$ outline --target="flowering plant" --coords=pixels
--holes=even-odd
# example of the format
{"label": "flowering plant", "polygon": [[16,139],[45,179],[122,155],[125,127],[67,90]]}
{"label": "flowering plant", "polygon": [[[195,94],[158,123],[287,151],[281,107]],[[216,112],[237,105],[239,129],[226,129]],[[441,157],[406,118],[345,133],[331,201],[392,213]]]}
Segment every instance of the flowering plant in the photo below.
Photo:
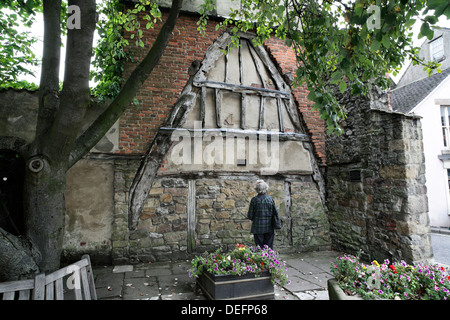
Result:
{"label": "flowering plant", "polygon": [[235,248],[229,253],[224,253],[221,248],[212,253],[205,252],[201,255],[197,256],[192,260],[190,269],[188,271],[190,277],[197,277],[206,271],[212,274],[242,275],[252,273],[257,277],[265,270],[270,271],[272,283],[276,281],[281,285],[288,283],[288,277],[286,273],[287,269],[285,262],[280,260],[277,252],[265,245],[264,248],[247,246],[242,244],[237,244]]}
{"label": "flowering plant", "polygon": [[391,263],[388,259],[381,264],[375,260],[370,264],[365,264],[359,261],[359,256],[345,255],[342,257],[338,257],[335,261],[331,263],[331,271],[341,288],[346,294],[350,295],[359,294],[365,299],[391,299],[414,300],[422,299],[427,300],[445,300],[450,299],[450,276],[449,270],[437,264],[430,266],[419,264],[413,265],[409,265],[402,261],[399,263]]}

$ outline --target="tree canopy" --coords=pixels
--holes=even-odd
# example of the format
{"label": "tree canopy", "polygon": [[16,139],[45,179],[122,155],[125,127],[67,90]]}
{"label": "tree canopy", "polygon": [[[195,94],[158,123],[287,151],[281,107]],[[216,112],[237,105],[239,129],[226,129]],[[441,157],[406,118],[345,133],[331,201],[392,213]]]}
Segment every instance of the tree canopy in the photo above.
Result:
{"label": "tree canopy", "polygon": [[[35,20],[36,13],[42,10],[40,1],[25,1],[5,0],[0,2],[0,88],[19,88],[30,84],[18,81],[19,77],[24,74],[31,74],[28,67],[37,65],[39,61],[36,57],[36,53],[32,49],[32,44],[36,42],[36,38],[31,36],[29,30],[32,26]],[[20,26],[25,26],[25,31],[20,31]]]}
{"label": "tree canopy", "polygon": [[[353,95],[366,94],[372,84],[386,90],[390,84],[387,74],[391,72],[395,73],[399,71],[403,63],[409,58],[416,64],[423,64],[430,74],[440,66],[434,62],[426,62],[418,57],[419,48],[412,47],[413,39],[412,26],[417,22],[421,23],[419,38],[425,37],[432,40],[434,32],[432,26],[436,24],[440,15],[450,19],[450,1],[446,0],[360,0],[350,1],[340,0],[336,1],[326,0],[319,1],[311,0],[241,0],[241,8],[231,12],[230,17],[220,24],[217,28],[230,28],[237,39],[239,31],[255,30],[257,35],[256,44],[262,44],[270,37],[275,36],[285,40],[286,45],[294,49],[297,57],[298,66],[294,85],[305,83],[309,91],[308,98],[312,101],[326,123],[329,131],[340,132],[339,121],[345,118],[345,111],[338,103],[330,84],[337,86],[341,93],[349,89]],[[201,12],[200,27],[207,23],[207,12],[214,8],[215,0],[206,0]]]}
{"label": "tree canopy", "polygon": [[[388,73],[397,73],[406,59],[412,59],[413,63],[420,63],[431,72],[440,66],[433,62],[424,62],[418,58],[418,48],[412,47],[413,37],[411,28],[416,22],[421,23],[419,38],[425,37],[429,39],[433,37],[433,27],[441,15],[450,18],[450,0],[337,0],[233,0],[240,4],[239,8],[230,10],[229,16],[216,27],[228,29],[233,33],[236,45],[239,32],[254,31],[256,44],[262,44],[271,37],[281,38],[296,52],[298,64],[294,85],[305,83],[310,93],[308,97],[326,122],[330,131],[339,131],[339,120],[345,118],[345,111],[338,103],[329,83],[338,87],[341,93],[348,89],[354,94],[365,94],[372,84],[384,89],[389,87]],[[144,0],[135,1],[135,7],[124,12],[122,0],[106,0],[97,2],[99,17],[96,27],[101,40],[95,45],[91,76],[98,84],[91,92],[99,99],[110,98],[117,96],[123,82],[122,73],[124,61],[131,58],[125,49],[131,43],[123,37],[123,30],[135,31],[132,45],[143,46],[143,28],[151,28],[162,17],[156,1]],[[37,12],[42,12],[42,0],[6,0],[1,2],[0,8],[17,8],[0,13],[0,23],[2,27],[0,34],[1,52],[0,75],[3,80],[0,87],[19,87],[25,84],[18,82],[18,75],[29,73],[27,66],[37,64],[36,54],[29,47],[35,40],[26,32],[18,32],[19,21],[28,28],[32,25]],[[216,9],[216,0],[205,0],[199,9],[199,32],[203,31],[211,12]],[[143,18],[144,24],[137,17],[140,12],[145,12]],[[61,14],[68,14],[66,8]]]}

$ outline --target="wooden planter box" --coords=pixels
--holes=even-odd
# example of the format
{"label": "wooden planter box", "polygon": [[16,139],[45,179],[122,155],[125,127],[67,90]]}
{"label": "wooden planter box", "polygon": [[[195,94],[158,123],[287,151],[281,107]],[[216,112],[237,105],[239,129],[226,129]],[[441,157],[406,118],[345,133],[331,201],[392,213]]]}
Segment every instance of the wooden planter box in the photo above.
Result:
{"label": "wooden planter box", "polygon": [[327,284],[328,288],[329,300],[364,300],[361,296],[357,295],[351,296],[347,295],[339,286],[336,279],[328,279]]}
{"label": "wooden planter box", "polygon": [[268,271],[264,271],[257,277],[253,274],[246,274],[241,276],[237,275],[217,275],[205,272],[197,278],[197,282],[208,299],[213,300],[236,300],[255,299],[259,300],[272,299],[274,298],[274,286],[271,281],[271,276]]}

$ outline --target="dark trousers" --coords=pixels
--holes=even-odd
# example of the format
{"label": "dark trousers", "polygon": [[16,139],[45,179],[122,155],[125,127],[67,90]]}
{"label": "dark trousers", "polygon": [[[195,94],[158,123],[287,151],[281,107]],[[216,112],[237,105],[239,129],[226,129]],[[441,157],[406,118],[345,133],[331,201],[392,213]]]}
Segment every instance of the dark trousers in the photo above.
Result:
{"label": "dark trousers", "polygon": [[254,234],[254,238],[256,246],[260,246],[262,248],[266,245],[273,250],[274,233],[273,229],[271,232],[263,234]]}

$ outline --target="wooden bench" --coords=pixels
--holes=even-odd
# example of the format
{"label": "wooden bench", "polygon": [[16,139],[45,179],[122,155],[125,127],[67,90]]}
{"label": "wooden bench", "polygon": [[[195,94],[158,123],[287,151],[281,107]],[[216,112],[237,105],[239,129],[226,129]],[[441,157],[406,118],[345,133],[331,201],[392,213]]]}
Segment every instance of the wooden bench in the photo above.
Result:
{"label": "wooden bench", "polygon": [[[93,274],[89,255],[83,255],[81,260],[47,275],[43,273],[37,274],[33,279],[13,281],[0,283],[0,296],[3,295],[2,300],[65,300],[64,293],[73,293],[74,300],[97,300],[96,292]],[[66,286],[67,290],[64,289],[64,279]]]}

